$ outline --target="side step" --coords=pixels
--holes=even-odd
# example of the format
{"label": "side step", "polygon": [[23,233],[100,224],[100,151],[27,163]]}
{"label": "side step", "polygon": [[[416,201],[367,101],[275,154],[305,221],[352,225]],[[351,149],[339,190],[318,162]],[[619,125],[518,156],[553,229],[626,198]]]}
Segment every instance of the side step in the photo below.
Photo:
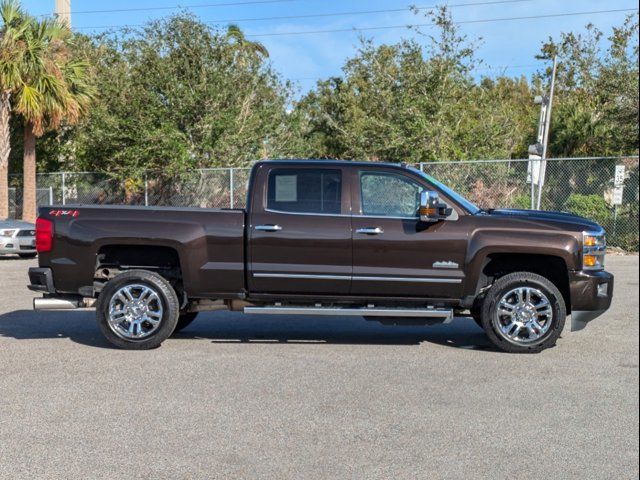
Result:
{"label": "side step", "polygon": [[244,307],[244,314],[279,315],[310,315],[349,316],[378,317],[396,317],[419,318],[428,318],[441,319],[445,323],[450,323],[453,319],[453,309],[438,309],[434,308],[418,309],[404,309],[382,308],[341,308],[319,307],[298,307],[270,306],[268,307]]}

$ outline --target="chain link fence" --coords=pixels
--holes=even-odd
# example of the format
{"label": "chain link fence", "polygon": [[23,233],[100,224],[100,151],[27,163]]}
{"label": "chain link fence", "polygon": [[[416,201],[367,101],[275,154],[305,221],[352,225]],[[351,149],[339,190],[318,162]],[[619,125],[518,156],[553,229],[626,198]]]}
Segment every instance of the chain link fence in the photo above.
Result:
{"label": "chain link fence", "polygon": [[[537,184],[533,189],[529,180],[529,160],[496,160],[457,162],[420,163],[420,169],[431,175],[483,208],[515,208],[528,209],[536,207],[540,195],[540,209],[571,212],[598,221],[607,231],[610,245],[630,251],[638,252],[638,209],[639,195],[638,157],[629,157],[548,159],[542,188],[539,195]],[[616,181],[616,167],[624,166],[623,176]],[[535,178],[535,169],[540,165],[533,161]]]}
{"label": "chain link fence", "polygon": [[[116,204],[162,206],[185,206],[207,208],[245,208],[250,169],[246,168],[199,170],[176,177],[168,177],[160,172],[149,172],[142,181],[120,180],[100,173],[61,173],[39,174],[37,178],[38,204]],[[610,245],[638,252],[638,156],[626,157],[563,159],[549,159],[546,164],[546,173],[540,195],[541,209],[568,211],[594,219],[607,229]],[[533,194],[529,178],[529,160],[446,161],[419,164],[420,169],[436,178],[483,208],[530,208],[537,203],[537,185]],[[10,205],[12,217],[17,218],[21,215],[21,176],[12,176],[10,180]],[[623,176],[616,181],[616,169],[619,165],[625,167]]]}

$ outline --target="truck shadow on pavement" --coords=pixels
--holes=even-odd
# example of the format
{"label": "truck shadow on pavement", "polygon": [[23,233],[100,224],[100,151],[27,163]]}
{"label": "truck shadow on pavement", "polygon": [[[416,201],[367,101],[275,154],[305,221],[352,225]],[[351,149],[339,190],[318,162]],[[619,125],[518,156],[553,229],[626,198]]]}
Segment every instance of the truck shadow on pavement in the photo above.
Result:
{"label": "truck shadow on pavement", "polygon": [[[430,326],[386,326],[357,317],[314,317],[304,316],[296,317],[278,316],[260,317],[228,312],[211,313],[203,313],[183,331],[176,333],[167,341],[184,340],[208,340],[214,343],[300,344],[305,343],[322,344],[416,345],[426,342],[450,347],[494,351],[483,331],[469,318],[456,318],[451,324]],[[68,339],[79,344],[102,348],[114,348],[104,338],[96,325],[93,311],[68,311],[36,312],[28,310],[20,310],[0,315],[0,337],[19,339]]]}

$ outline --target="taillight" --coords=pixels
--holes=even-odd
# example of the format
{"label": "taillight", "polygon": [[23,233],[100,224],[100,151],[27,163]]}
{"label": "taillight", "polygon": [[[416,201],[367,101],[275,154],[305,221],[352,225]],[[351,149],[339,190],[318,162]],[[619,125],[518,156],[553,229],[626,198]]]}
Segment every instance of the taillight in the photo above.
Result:
{"label": "taillight", "polygon": [[36,242],[36,249],[38,253],[48,252],[52,250],[53,238],[53,222],[47,219],[41,218],[36,218],[36,232],[35,236]]}

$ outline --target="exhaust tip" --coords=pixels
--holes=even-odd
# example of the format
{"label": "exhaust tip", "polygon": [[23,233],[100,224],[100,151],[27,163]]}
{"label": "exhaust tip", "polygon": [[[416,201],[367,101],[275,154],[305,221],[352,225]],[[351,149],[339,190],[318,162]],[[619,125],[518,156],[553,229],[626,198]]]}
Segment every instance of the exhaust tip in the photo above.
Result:
{"label": "exhaust tip", "polygon": [[72,298],[33,298],[33,308],[35,311],[58,310],[66,310],[77,309],[80,305],[80,301],[76,299]]}

